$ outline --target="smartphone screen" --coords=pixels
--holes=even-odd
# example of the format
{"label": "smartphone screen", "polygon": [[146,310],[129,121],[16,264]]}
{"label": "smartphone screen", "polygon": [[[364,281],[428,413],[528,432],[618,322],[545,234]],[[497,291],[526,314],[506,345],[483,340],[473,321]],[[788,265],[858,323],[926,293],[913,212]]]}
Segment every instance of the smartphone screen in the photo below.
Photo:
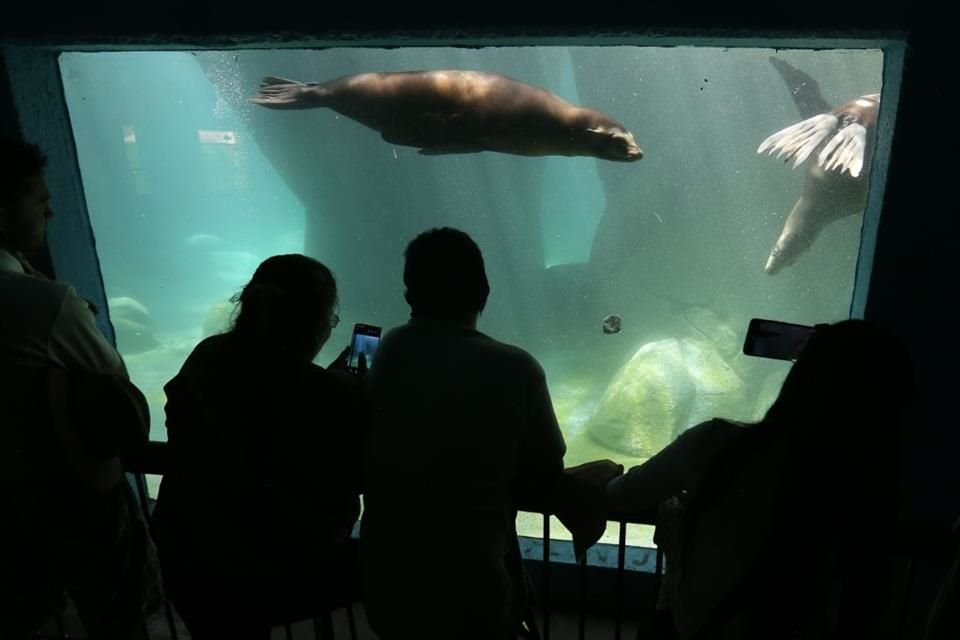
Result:
{"label": "smartphone screen", "polygon": [[374,355],[378,346],[382,329],[377,326],[358,323],[354,327],[351,342],[350,356],[348,362],[348,368],[355,370],[359,368],[359,358],[362,353],[365,357],[367,368],[371,367],[373,363]]}
{"label": "smartphone screen", "polygon": [[794,360],[804,342],[814,330],[812,326],[758,318],[754,318],[750,322],[743,348],[744,354],[754,356],[785,360]]}

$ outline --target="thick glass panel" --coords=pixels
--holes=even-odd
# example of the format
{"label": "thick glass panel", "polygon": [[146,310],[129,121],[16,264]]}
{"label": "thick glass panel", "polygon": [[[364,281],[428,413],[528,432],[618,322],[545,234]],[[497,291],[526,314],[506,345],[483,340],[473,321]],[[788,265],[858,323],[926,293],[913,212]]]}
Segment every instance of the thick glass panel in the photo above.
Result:
{"label": "thick glass panel", "polygon": [[[773,399],[789,364],[742,356],[741,345],[751,316],[805,323],[833,321],[849,316],[869,166],[799,223],[798,234],[808,242],[782,270],[769,258],[818,154],[797,166],[757,152],[767,136],[863,95],[880,93],[883,55],[879,50],[782,50],[741,48],[604,46],[67,53],[60,60],[88,203],[118,342],[134,379],[150,398],[154,439],[165,440],[162,389],[200,338],[229,326],[230,301],[261,260],[272,254],[301,251],[330,265],[341,284],[340,323],[317,361],[325,365],[347,344],[354,322],[394,327],[407,319],[402,282],[402,249],[418,233],[434,226],[456,226],[471,234],[484,252],[492,291],[479,330],[533,352],[546,370],[555,409],[569,445],[568,464],[604,457],[635,465],[661,449],[683,430],[714,415],[749,421],[760,417]],[[248,102],[266,75],[318,83],[357,72],[464,68],[498,73],[552,92],[571,104],[589,106],[624,124],[646,154],[638,163],[556,155],[533,157],[494,152],[424,155],[328,108],[275,111]],[[521,516],[522,531],[538,534],[541,516]],[[621,330],[607,333],[604,320],[618,315]],[[649,534],[630,536],[649,544]]]}

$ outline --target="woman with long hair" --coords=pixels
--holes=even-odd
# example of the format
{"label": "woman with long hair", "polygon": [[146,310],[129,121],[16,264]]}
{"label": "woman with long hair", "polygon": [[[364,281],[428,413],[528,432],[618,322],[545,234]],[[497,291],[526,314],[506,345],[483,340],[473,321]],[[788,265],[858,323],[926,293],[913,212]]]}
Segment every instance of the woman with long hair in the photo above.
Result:
{"label": "woman with long hair", "polygon": [[312,363],[338,322],[336,281],[328,268],[312,258],[291,253],[265,259],[238,297],[239,312],[230,331],[204,339],[193,351],[178,374],[165,386],[170,467],[161,484],[153,526],[169,596],[196,640],[207,638],[268,639],[272,626],[318,615],[322,607],[357,598],[356,549],[350,533],[359,514],[361,423],[359,381],[348,372],[323,368]]}
{"label": "woman with long hair", "polygon": [[795,639],[868,638],[886,603],[883,557],[895,517],[897,451],[906,408],[913,391],[912,367],[906,349],[892,334],[864,320],[849,320],[827,325],[818,325],[801,349],[774,402],[761,421],[752,425],[718,418],[690,428],[657,455],[607,484],[609,508],[649,510],[668,504],[660,538],[669,562],[665,598],[677,636],[685,640],[785,638]]}

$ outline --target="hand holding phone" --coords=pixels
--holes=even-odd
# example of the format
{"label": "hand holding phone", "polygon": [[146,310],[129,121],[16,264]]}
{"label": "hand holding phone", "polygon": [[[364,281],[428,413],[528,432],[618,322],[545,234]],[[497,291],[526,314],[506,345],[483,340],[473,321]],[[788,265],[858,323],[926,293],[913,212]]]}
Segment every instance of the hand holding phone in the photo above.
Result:
{"label": "hand holding phone", "polygon": [[329,369],[347,369],[347,366],[349,359],[351,347],[348,344],[327,367]]}
{"label": "hand holding phone", "polygon": [[753,318],[750,322],[743,348],[743,353],[747,355],[791,361],[796,359],[803,345],[816,328],[812,326],[758,318]]}
{"label": "hand holding phone", "polygon": [[350,345],[350,354],[347,366],[349,370],[356,372],[361,371],[360,357],[364,358],[365,365],[364,369],[368,369],[373,365],[374,355],[378,346],[382,330],[379,326],[357,323],[354,327]]}

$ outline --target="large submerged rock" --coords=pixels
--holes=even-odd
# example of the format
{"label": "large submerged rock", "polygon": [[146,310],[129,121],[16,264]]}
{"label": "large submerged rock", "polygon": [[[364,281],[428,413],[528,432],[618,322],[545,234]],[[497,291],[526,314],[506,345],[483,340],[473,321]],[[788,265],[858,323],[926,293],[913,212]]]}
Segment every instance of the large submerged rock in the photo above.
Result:
{"label": "large submerged rock", "polygon": [[585,427],[590,437],[612,450],[635,457],[649,457],[663,448],[685,429],[709,418],[736,415],[744,401],[744,383],[728,364],[724,356],[712,341],[696,337],[663,339],[643,345],[615,375]]}

